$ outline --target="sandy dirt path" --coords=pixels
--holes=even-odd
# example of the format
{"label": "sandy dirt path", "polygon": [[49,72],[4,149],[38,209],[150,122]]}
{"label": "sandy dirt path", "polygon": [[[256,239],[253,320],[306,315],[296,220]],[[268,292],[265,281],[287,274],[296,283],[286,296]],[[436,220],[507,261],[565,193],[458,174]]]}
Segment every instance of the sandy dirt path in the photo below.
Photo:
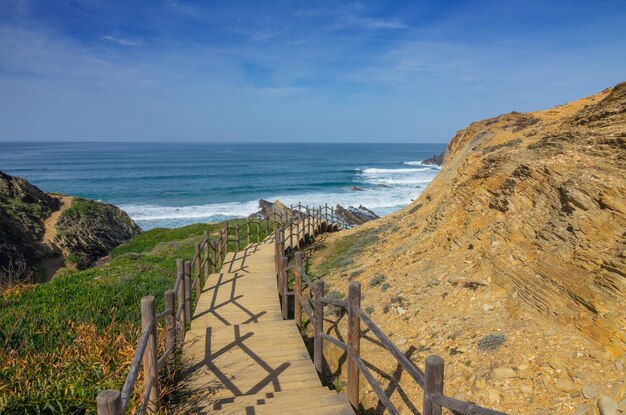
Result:
{"label": "sandy dirt path", "polygon": [[[54,240],[57,234],[56,223],[62,213],[71,206],[73,198],[69,196],[60,196],[59,199],[61,204],[59,209],[51,214],[44,222],[44,234],[40,243],[54,247],[56,246]],[[44,281],[47,282],[51,280],[59,269],[65,266],[63,254],[59,252],[60,254],[43,259],[41,264],[45,271]]]}

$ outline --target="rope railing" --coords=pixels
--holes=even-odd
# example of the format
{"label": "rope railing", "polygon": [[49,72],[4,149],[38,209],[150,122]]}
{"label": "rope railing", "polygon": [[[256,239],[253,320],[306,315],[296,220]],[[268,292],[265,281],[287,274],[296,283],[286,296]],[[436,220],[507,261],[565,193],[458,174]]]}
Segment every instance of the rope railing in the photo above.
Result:
{"label": "rope railing", "polygon": [[[286,280],[287,271],[291,270],[295,274],[294,287],[294,319],[299,328],[303,325],[303,309],[313,327],[313,363],[323,381],[323,342],[326,341],[347,352],[347,391],[348,399],[354,408],[358,410],[360,404],[359,391],[359,375],[362,375],[372,388],[387,411],[392,414],[399,413],[378,381],[372,374],[360,355],[360,340],[362,336],[361,324],[377,338],[377,342],[389,352],[403,369],[423,391],[423,404],[422,415],[441,415],[442,408],[447,408],[460,414],[471,415],[507,415],[502,412],[486,408],[467,402],[445,396],[443,392],[444,362],[440,356],[434,355],[426,357],[423,372],[399,349],[360,306],[361,298],[361,285],[356,282],[349,283],[347,299],[343,300],[324,296],[324,281],[319,279],[312,282],[304,269],[300,243],[301,237],[299,224],[305,228],[304,234],[314,236],[325,231],[348,228],[338,220],[334,211],[328,212],[328,206],[312,209],[298,205],[295,212],[304,212],[298,224],[291,223],[277,230],[275,245],[277,275],[281,297],[290,292]],[[324,333],[324,308],[328,304],[347,310],[347,343]],[[294,264],[288,265],[285,255],[288,249],[298,249],[294,255]],[[287,318],[287,300],[283,298],[283,318]],[[290,239],[294,233],[294,225],[298,243],[294,244]],[[304,288],[309,288],[309,297],[303,297]],[[313,308],[310,312],[307,306],[312,299]]]}
{"label": "rope railing", "polygon": [[[244,224],[225,222],[212,241],[208,231],[204,231],[201,242],[194,245],[194,254],[190,261],[178,259],[176,263],[176,277],[173,289],[166,291],[164,295],[165,309],[157,313],[154,296],[146,296],[141,299],[141,311],[142,331],[137,344],[129,370],[121,390],[106,390],[99,393],[96,400],[98,415],[122,415],[127,411],[132,398],[140,371],[144,373],[144,382],[137,414],[155,414],[159,412],[159,372],[165,368],[166,373],[172,375],[176,370],[176,354],[182,347],[186,331],[191,324],[192,312],[211,273],[217,273],[222,267],[228,252],[241,250],[242,246],[250,245],[255,236],[257,242],[274,234],[275,240],[284,240],[285,227],[289,227],[289,237],[293,240],[298,237],[298,242],[319,233],[322,221],[321,208],[310,209],[299,204],[298,209],[282,212],[272,212],[267,218],[248,218]],[[287,288],[287,264],[284,259],[276,266],[284,268],[282,286],[283,307],[286,311],[286,300],[288,295],[294,295]],[[162,355],[158,356],[157,325],[165,319],[165,346]],[[333,222],[332,228],[335,230],[343,228],[340,224]],[[330,228],[330,223],[327,218],[324,226]],[[305,276],[305,282],[310,283],[309,279]],[[304,305],[305,312],[310,313]],[[294,247],[295,242],[289,246]]]}

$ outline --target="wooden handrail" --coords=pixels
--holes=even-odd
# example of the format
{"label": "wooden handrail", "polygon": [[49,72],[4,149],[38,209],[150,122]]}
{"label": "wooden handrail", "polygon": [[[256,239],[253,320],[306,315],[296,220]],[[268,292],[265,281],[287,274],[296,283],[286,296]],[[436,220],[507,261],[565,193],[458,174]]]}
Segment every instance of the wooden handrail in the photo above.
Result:
{"label": "wooden handrail", "polygon": [[[444,407],[465,415],[508,415],[504,413],[445,396],[443,392],[444,364],[443,359],[437,355],[427,356],[424,373],[403,353],[360,307],[360,284],[353,282],[349,283],[348,298],[344,300],[324,296],[324,281],[319,279],[312,282],[303,267],[300,240],[306,240],[329,230],[351,228],[345,222],[337,217],[335,209],[327,205],[317,208],[310,208],[299,203],[296,211],[298,217],[282,224],[276,224],[275,250],[277,276],[279,284],[284,319],[286,310],[285,294],[289,292],[286,286],[286,271],[295,270],[294,305],[294,317],[299,328],[302,324],[302,309],[313,325],[313,359],[315,368],[323,382],[323,341],[327,341],[347,352],[347,389],[348,399],[355,409],[359,409],[359,374],[363,375],[389,413],[398,415],[398,411],[370,371],[360,355],[361,322],[373,333],[380,343],[398,362],[424,392],[422,415],[441,415],[441,411]],[[345,343],[323,331],[324,311],[325,305],[334,305],[348,310],[348,341]],[[289,265],[284,258],[286,239],[290,242],[291,249],[299,249],[295,254],[295,264]],[[312,294],[313,312],[309,311],[307,306],[309,299],[304,299],[302,293],[304,288],[309,288]],[[294,245],[293,238],[295,234],[299,242]],[[295,206],[291,206],[292,213]],[[288,229],[288,236],[284,234]]]}
{"label": "wooden handrail", "polygon": [[[299,202],[297,217],[295,212],[290,216],[285,213],[273,213],[265,219],[250,218],[246,220],[244,236],[241,231],[241,224],[231,225],[227,220],[212,241],[208,231],[204,231],[201,242],[194,244],[194,254],[190,261],[176,260],[176,277],[173,289],[165,291],[165,307],[163,311],[156,313],[154,297],[150,296],[143,297],[141,301],[142,319],[142,332],[138,340],[128,374],[125,379],[121,391],[107,390],[100,392],[96,400],[98,415],[122,415],[127,411],[140,370],[144,370],[144,382],[140,405],[138,412],[151,414],[159,412],[158,392],[160,384],[158,375],[161,369],[166,368],[168,373],[173,373],[176,353],[182,346],[186,330],[191,322],[193,299],[197,302],[212,270],[215,274],[220,270],[229,251],[229,243],[234,243],[239,251],[243,239],[250,245],[252,237],[252,228],[256,227],[257,242],[260,242],[263,226],[265,237],[269,237],[270,229],[276,230],[274,237],[281,254],[277,256],[277,275],[279,275],[283,314],[287,319],[287,296],[296,293],[289,290],[287,271],[294,270],[309,289],[313,284],[302,268],[302,258],[299,251],[300,263],[289,267],[285,252],[285,241],[289,240],[291,247],[300,247],[300,240],[313,236],[321,231],[321,208],[308,210],[306,217],[302,212],[302,206]],[[156,355],[158,350],[156,333],[157,325],[161,320],[166,320],[166,331],[165,346],[162,356]],[[307,303],[300,296],[298,301],[311,321],[315,321]],[[319,298],[325,300],[322,289]],[[287,239],[285,233],[287,226],[289,230]],[[301,293],[301,284],[297,287]],[[321,362],[321,354],[317,361]],[[294,238],[299,238],[295,244]],[[191,279],[192,269],[194,274]]]}
{"label": "wooden handrail", "polygon": [[425,382],[425,376],[398,348],[385,334],[371,319],[368,314],[363,311],[360,307],[356,306],[355,311],[365,325],[369,328],[371,332],[375,334],[383,345],[396,359],[401,365],[420,387],[424,388]]}

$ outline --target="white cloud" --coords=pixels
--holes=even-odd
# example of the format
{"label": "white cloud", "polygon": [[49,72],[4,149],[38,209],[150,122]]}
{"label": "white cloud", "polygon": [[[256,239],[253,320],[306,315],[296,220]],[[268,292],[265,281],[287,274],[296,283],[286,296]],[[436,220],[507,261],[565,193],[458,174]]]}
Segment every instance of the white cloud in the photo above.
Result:
{"label": "white cloud", "polygon": [[309,91],[312,89],[309,87],[278,87],[276,88],[260,88],[259,90],[262,95],[273,97],[285,97],[289,96],[298,95]]}
{"label": "white cloud", "polygon": [[176,0],[165,0],[165,4],[172,10],[180,14],[196,18],[201,15],[200,10],[196,8],[183,3],[183,2]]}
{"label": "white cloud", "polygon": [[329,30],[340,30],[350,28],[358,28],[370,30],[388,29],[395,30],[400,30],[409,28],[406,24],[398,20],[386,19],[378,19],[353,15],[346,15],[337,20],[332,24],[330,25]]}
{"label": "white cloud", "polygon": [[99,37],[101,38],[99,39],[107,41],[123,46],[138,47],[143,46],[143,42],[136,40],[127,38],[123,38],[110,35],[103,35]]}

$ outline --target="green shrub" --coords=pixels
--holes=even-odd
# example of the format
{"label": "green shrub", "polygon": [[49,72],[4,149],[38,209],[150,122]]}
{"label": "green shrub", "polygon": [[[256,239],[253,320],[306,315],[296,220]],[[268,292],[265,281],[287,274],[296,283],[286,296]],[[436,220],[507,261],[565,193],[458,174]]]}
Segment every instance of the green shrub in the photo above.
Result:
{"label": "green shrub", "polygon": [[385,278],[385,276],[381,274],[377,274],[371,278],[369,282],[369,286],[372,287],[378,286],[379,285],[384,282]]}
{"label": "green shrub", "polygon": [[358,269],[353,271],[349,274],[348,279],[351,280],[358,276],[359,275],[363,272],[363,269]]}
{"label": "green shrub", "polygon": [[482,338],[478,341],[478,350],[483,351],[489,351],[498,349],[506,340],[506,336],[504,334],[496,333],[491,334],[487,335]]}

